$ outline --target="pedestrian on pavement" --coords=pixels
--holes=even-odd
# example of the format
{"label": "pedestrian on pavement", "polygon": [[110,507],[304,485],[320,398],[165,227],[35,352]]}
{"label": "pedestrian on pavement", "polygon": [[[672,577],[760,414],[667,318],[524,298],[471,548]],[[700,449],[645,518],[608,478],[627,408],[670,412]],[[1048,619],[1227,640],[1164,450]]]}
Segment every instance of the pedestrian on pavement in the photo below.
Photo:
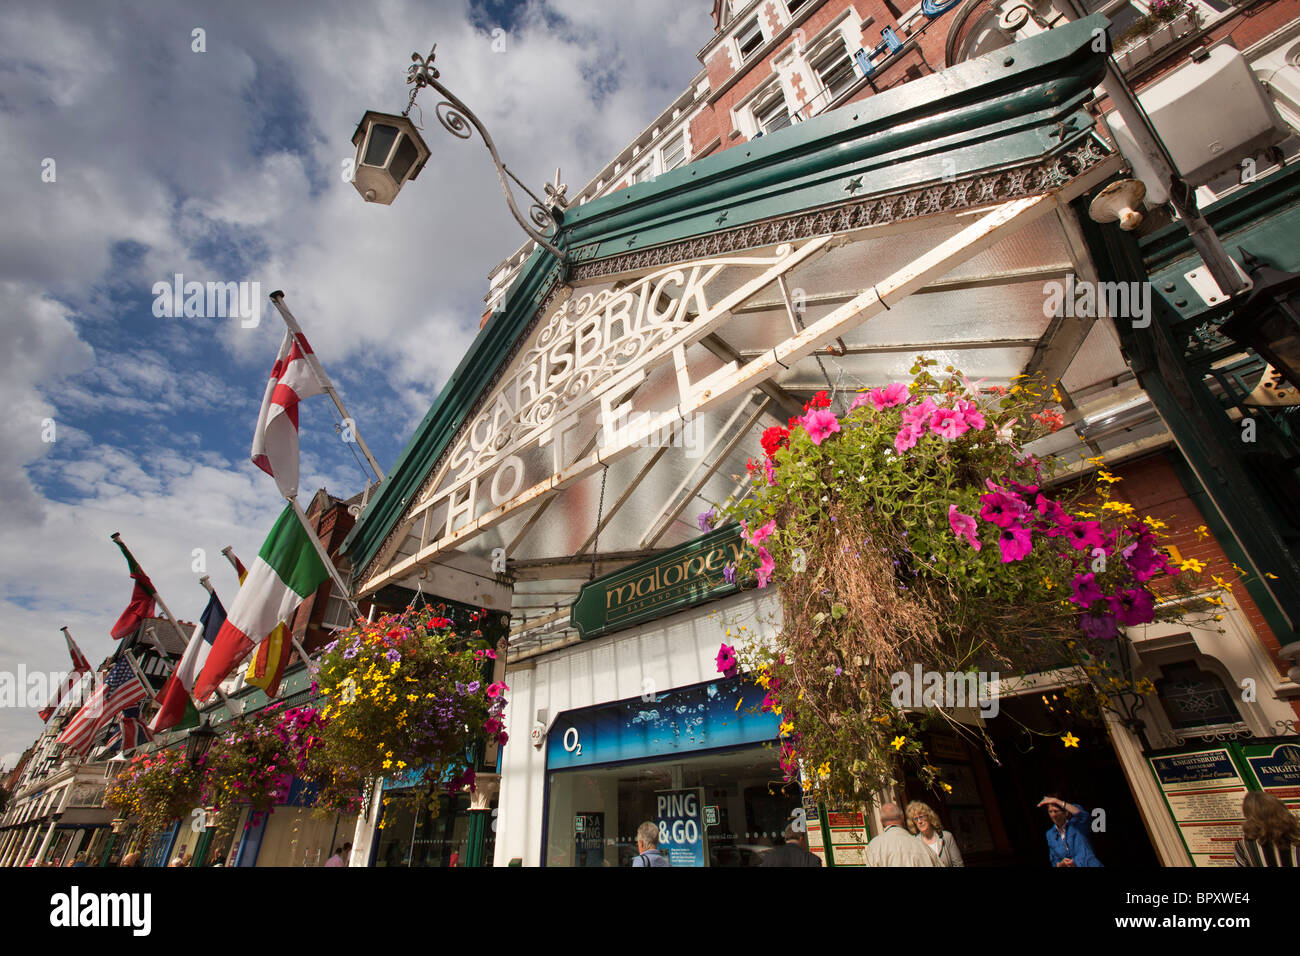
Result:
{"label": "pedestrian on pavement", "polygon": [[1055,867],[1102,867],[1091,846],[1088,834],[1089,813],[1078,805],[1068,803],[1057,794],[1050,794],[1043,797],[1037,806],[1046,807],[1053,826],[1045,833],[1049,851],[1049,863]]}
{"label": "pedestrian on pavement", "polygon": [[784,842],[765,852],[759,866],[764,867],[819,867],[823,865],[822,860],[807,849],[806,832],[802,829],[796,829],[795,821],[791,821],[783,832]]}
{"label": "pedestrian on pavement", "polygon": [[331,855],[323,865],[328,868],[336,868],[344,866],[343,855],[343,847],[336,847],[332,856]]}
{"label": "pedestrian on pavement", "polygon": [[880,820],[884,830],[868,843],[865,853],[865,865],[871,867],[915,866],[920,867],[942,867],[935,854],[909,833],[905,826],[905,813],[896,803],[886,803],[880,807]]}
{"label": "pedestrian on pavement", "polygon": [[631,865],[635,867],[667,867],[672,865],[667,858],[658,848],[659,830],[653,822],[647,821],[639,826],[636,835],[638,851],[638,856],[633,859]]}
{"label": "pedestrian on pavement", "polygon": [[905,807],[909,831],[914,834],[919,841],[935,854],[941,865],[949,867],[964,867],[964,862],[958,846],[953,834],[942,829],[941,821],[935,810],[923,801],[912,801]]}
{"label": "pedestrian on pavement", "polygon": [[1234,858],[1238,867],[1271,867],[1300,868],[1300,823],[1279,798],[1269,793],[1251,791],[1246,794],[1243,803],[1243,837],[1234,844]]}

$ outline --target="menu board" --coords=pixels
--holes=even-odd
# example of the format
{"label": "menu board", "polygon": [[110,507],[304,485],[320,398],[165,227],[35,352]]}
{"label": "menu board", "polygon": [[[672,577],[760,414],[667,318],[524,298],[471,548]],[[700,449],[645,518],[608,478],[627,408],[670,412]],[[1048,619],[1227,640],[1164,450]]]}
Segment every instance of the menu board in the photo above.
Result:
{"label": "menu board", "polygon": [[1195,866],[1234,866],[1234,842],[1241,836],[1242,800],[1248,788],[1233,761],[1228,747],[1214,747],[1150,757],[1149,762],[1190,856]]}
{"label": "menu board", "polygon": [[840,810],[827,812],[827,819],[831,851],[835,866],[865,866],[865,850],[869,835],[866,825],[864,813],[860,810]]}

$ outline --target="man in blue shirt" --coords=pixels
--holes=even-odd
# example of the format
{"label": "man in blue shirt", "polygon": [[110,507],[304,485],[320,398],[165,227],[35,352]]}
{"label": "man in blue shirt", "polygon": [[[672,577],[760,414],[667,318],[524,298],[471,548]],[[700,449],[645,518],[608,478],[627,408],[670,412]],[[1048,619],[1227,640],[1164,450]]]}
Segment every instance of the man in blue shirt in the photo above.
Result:
{"label": "man in blue shirt", "polygon": [[1102,867],[1090,844],[1088,833],[1089,814],[1081,807],[1066,802],[1057,795],[1044,796],[1038,806],[1046,806],[1053,825],[1046,834],[1049,851],[1049,862],[1055,867]]}

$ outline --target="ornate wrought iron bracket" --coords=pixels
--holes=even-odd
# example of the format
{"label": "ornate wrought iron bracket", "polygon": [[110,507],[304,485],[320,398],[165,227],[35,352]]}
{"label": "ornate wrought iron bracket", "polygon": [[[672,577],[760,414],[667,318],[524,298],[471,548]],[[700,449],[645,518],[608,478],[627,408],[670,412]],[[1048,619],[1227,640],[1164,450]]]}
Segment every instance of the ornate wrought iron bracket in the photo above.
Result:
{"label": "ornate wrought iron bracket", "polygon": [[[495,166],[499,181],[512,215],[529,236],[563,263],[567,261],[566,254],[546,238],[542,230],[559,228],[567,204],[566,185],[560,182],[560,173],[557,168],[555,182],[545,186],[546,200],[537,196],[504,165],[491,137],[475,114],[458,98],[438,82],[439,72],[434,65],[436,43],[426,58],[413,52],[407,81],[412,87],[407,106],[402,115],[407,117],[420,90],[427,86],[433,88],[444,99],[435,106],[435,115],[445,129],[457,138],[468,139],[476,129],[488,149]],[[512,180],[533,200],[527,219],[520,212],[506,177]]]}

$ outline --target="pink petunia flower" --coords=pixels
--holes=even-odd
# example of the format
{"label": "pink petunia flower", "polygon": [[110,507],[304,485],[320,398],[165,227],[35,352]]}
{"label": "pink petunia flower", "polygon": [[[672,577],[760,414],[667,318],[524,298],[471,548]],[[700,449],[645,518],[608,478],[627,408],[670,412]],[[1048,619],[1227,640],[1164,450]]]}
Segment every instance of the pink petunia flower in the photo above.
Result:
{"label": "pink petunia flower", "polygon": [[774,560],[768,551],[764,547],[759,547],[759,551],[760,565],[757,571],[758,588],[766,588],[770,582],[773,573],[775,569],[775,564]]}
{"label": "pink petunia flower", "polygon": [[1069,600],[1086,609],[1103,596],[1103,592],[1095,582],[1095,573],[1090,573],[1076,575],[1073,582],[1073,592]]}
{"label": "pink petunia flower", "polygon": [[738,665],[736,655],[733,647],[724,643],[720,645],[720,649],[717,655],[716,660],[717,670],[726,677],[733,677],[737,673]]}
{"label": "pink petunia flower", "polygon": [[908,424],[902,427],[895,438],[894,445],[896,450],[900,455],[917,444],[918,439],[922,433],[921,427],[916,425]]}
{"label": "pink petunia flower", "polygon": [[929,422],[930,431],[949,441],[954,440],[969,430],[970,426],[961,412],[957,409],[939,408],[934,413]]}
{"label": "pink petunia flower", "polygon": [[1154,598],[1145,588],[1124,589],[1116,595],[1107,598],[1110,609],[1119,624],[1126,626],[1135,626],[1149,623],[1154,620]]}
{"label": "pink petunia flower", "polygon": [[901,414],[902,423],[906,425],[923,426],[932,416],[938,407],[932,399],[927,398],[919,404],[906,408]]}
{"label": "pink petunia flower", "polygon": [[774,532],[777,523],[773,519],[758,527],[751,532],[743,520],[740,522],[746,534],[746,538],[751,545],[758,546]]}
{"label": "pink petunia flower", "polygon": [[962,413],[965,421],[970,427],[979,430],[985,429],[987,422],[978,405],[973,402],[960,398],[955,404],[958,411]]}
{"label": "pink petunia flower", "polygon": [[834,413],[828,410],[820,409],[812,409],[799,421],[815,445],[819,446],[830,435],[841,430],[840,424]]}
{"label": "pink petunia flower", "polygon": [[960,512],[955,504],[949,505],[948,516],[951,529],[956,536],[965,538],[972,548],[977,551],[981,549],[982,545],[977,536],[977,523],[975,518]]}
{"label": "pink petunia flower", "polygon": [[1028,506],[1017,496],[1000,491],[995,491],[979,497],[982,505],[980,516],[982,520],[1004,528],[1008,528],[1018,524],[1028,511]]}
{"label": "pink petunia flower", "polygon": [[870,401],[876,409],[880,411],[906,403],[910,396],[909,390],[906,384],[896,382],[881,388],[872,389],[867,393]]}
{"label": "pink petunia flower", "polygon": [[1032,551],[1032,538],[1029,529],[1018,525],[1014,525],[1001,531],[998,542],[1002,555],[1001,562],[1006,563],[1021,560]]}

